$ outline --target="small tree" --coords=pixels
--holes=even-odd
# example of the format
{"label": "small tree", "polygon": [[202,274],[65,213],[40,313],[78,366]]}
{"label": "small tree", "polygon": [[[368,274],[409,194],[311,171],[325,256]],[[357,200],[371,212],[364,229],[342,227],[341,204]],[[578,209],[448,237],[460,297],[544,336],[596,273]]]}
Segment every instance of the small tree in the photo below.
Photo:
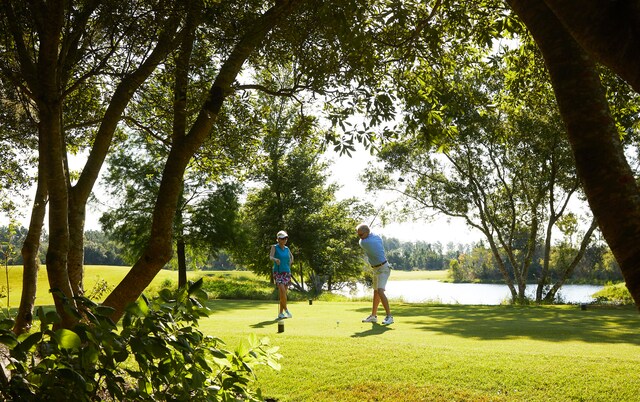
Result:
{"label": "small tree", "polygon": [[251,179],[258,183],[257,187],[249,191],[246,201],[242,209],[243,239],[234,250],[235,257],[251,270],[265,276],[271,276],[272,264],[268,259],[269,247],[274,244],[275,234],[280,230],[286,230],[290,236],[289,243],[295,261],[292,274],[295,286],[302,291],[313,287],[318,293],[326,282],[331,287],[342,282],[352,280],[359,276],[362,265],[357,249],[357,238],[354,233],[358,220],[358,203],[354,200],[337,202],[335,197],[336,185],[326,185],[326,164],[321,161],[321,151],[315,119],[300,115],[287,98],[276,101],[258,97],[254,102],[255,114],[261,116],[264,122],[262,133],[264,142],[260,156],[261,162],[252,172]]}
{"label": "small tree", "polygon": [[5,234],[5,240],[1,243],[2,249],[2,260],[4,267],[6,283],[5,294],[0,296],[7,298],[6,311],[6,316],[10,318],[10,292],[9,269],[9,261],[14,257],[15,249],[14,239],[17,234],[17,224],[13,219],[8,226]]}

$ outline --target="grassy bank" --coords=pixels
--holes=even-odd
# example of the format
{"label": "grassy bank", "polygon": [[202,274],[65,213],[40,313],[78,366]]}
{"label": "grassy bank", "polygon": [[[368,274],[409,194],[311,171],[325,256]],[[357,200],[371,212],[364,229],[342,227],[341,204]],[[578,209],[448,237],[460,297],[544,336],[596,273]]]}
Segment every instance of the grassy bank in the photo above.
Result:
{"label": "grassy bank", "polygon": [[203,329],[233,345],[251,333],[269,337],[272,344],[280,346],[283,357],[281,371],[259,370],[259,381],[268,397],[281,401],[606,401],[636,401],[640,392],[640,339],[637,334],[640,318],[635,308],[594,307],[583,311],[574,306],[519,307],[497,306],[434,306],[402,304],[393,306],[396,323],[387,327],[359,322],[369,312],[370,304],[360,302],[335,302],[292,303],[291,308],[294,318],[285,321],[285,331],[277,334],[276,303],[216,300],[209,303],[214,312],[210,319],[200,322]]}
{"label": "grassy bank", "polygon": [[[90,294],[96,287],[105,286],[109,290],[115,287],[126,275],[131,267],[111,266],[99,266],[85,265],[84,284],[85,292]],[[223,279],[236,283],[249,282],[253,281],[254,285],[261,282],[263,289],[269,282],[260,279],[251,272],[235,271],[201,271],[195,272],[191,271],[187,273],[189,279],[194,280],[203,276],[214,280]],[[22,278],[23,270],[22,266],[10,266],[8,270],[9,284],[9,306],[15,308],[19,307],[22,288]],[[49,286],[45,266],[41,266],[38,273],[38,283],[36,295],[36,305],[53,305],[53,300],[49,292]],[[148,292],[152,293],[164,286],[177,286],[178,276],[177,271],[161,270],[148,287]],[[2,275],[0,275],[0,289],[7,288],[4,269],[2,268]],[[7,298],[1,298],[0,307],[6,307]],[[108,293],[104,293],[102,298],[96,299],[101,301]],[[212,299],[217,297],[216,293],[211,295]],[[274,290],[269,286],[269,292]]]}

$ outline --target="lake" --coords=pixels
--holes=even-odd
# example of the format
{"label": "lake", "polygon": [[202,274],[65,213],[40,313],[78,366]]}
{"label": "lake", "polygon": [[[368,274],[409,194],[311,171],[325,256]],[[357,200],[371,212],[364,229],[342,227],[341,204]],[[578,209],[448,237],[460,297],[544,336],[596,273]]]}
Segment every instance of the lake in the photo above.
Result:
{"label": "lake", "polygon": [[[389,298],[402,300],[409,303],[435,302],[445,304],[499,305],[511,296],[507,286],[502,284],[451,283],[442,282],[435,280],[417,280],[395,281],[390,280],[387,284],[386,294]],[[588,303],[594,301],[593,294],[603,288],[602,286],[590,285],[564,285],[558,293],[563,303]],[[340,293],[352,297],[371,296],[371,289],[359,284],[355,292],[341,291]],[[535,300],[536,284],[527,285],[526,295]]]}

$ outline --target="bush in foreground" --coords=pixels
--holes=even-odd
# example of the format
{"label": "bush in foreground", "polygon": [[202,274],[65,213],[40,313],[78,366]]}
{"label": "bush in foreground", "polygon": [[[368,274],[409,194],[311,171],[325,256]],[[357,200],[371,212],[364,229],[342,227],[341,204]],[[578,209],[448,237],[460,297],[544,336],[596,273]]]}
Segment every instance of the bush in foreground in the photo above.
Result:
{"label": "bush in foreground", "polygon": [[197,329],[198,319],[208,316],[209,310],[201,303],[207,296],[201,289],[202,281],[198,281],[188,287],[172,292],[164,288],[152,302],[144,298],[129,306],[123,318],[122,330],[118,333],[117,326],[108,318],[113,310],[98,305],[85,298],[78,298],[77,302],[82,308],[82,322],[72,330],[62,329],[54,330],[53,326],[60,321],[57,313],[39,308],[40,330],[17,338],[11,330],[13,323],[11,319],[0,322],[0,343],[4,344],[8,353],[0,354],[2,369],[0,375],[0,400],[41,401],[95,401],[106,400],[129,401],[189,401],[262,400],[261,390],[251,388],[255,365],[266,365],[279,370],[277,348],[270,348],[266,339],[249,338],[233,352],[222,349],[224,343],[219,339],[204,335]]}

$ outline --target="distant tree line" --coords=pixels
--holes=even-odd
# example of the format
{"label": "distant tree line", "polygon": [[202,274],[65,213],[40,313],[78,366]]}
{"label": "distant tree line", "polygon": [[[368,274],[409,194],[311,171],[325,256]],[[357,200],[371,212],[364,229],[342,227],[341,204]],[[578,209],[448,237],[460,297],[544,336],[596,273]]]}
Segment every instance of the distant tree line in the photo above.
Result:
{"label": "distant tree line", "polygon": [[[432,243],[423,241],[409,242],[390,237],[383,237],[384,244],[388,260],[393,269],[405,271],[422,270],[450,270],[450,278],[455,282],[465,282],[502,283],[502,275],[491,252],[483,242],[472,244],[459,244],[449,243],[444,247],[440,242]],[[584,256],[574,271],[570,283],[595,283],[618,282],[623,280],[620,269],[610,250],[604,243],[596,242],[587,248]],[[86,265],[127,265],[122,258],[123,246],[111,239],[102,231],[90,230],[85,233],[84,259]],[[230,252],[223,250],[212,251],[198,248],[187,253],[187,266],[189,270],[239,270],[246,269],[234,259]],[[0,233],[3,261],[6,254],[8,265],[19,265],[23,263],[20,251],[27,229],[20,226],[14,229],[1,225]],[[552,247],[551,266],[552,278],[561,273],[565,265],[571,263],[571,257],[575,251],[570,245],[563,243]],[[528,280],[534,282],[543,268],[541,263],[544,250],[540,248],[534,256]],[[49,237],[43,234],[43,249],[40,254],[40,259],[43,264]],[[167,269],[178,269],[175,258],[167,264]]]}
{"label": "distant tree line", "polygon": [[[491,251],[483,242],[479,242],[464,253],[449,261],[450,277],[455,282],[488,282],[503,283],[503,277],[497,266],[495,259]],[[623,281],[622,273],[610,249],[604,243],[596,243],[587,247],[584,256],[578,263],[569,279],[569,283],[602,283]],[[549,285],[561,275],[564,270],[573,260],[573,256],[576,252],[575,248],[565,244],[557,244],[551,248]],[[536,283],[543,269],[543,257],[544,251],[542,247],[538,247],[534,253],[527,279],[527,283]],[[507,264],[507,269],[512,271],[513,267]]]}
{"label": "distant tree line", "polygon": [[[116,242],[108,238],[103,232],[94,230],[85,231],[84,252],[84,263],[87,265],[112,265],[121,266],[126,265],[121,257],[122,253],[122,247]],[[13,228],[10,226],[0,226],[0,244],[2,248],[3,263],[6,257],[6,262],[10,265],[22,265],[24,261],[20,251],[27,233],[27,229],[21,226]],[[48,235],[45,232],[42,237],[42,246],[39,252],[39,259],[40,263],[44,264],[49,241]]]}
{"label": "distant tree line", "polygon": [[457,244],[449,243],[445,248],[440,242],[430,243],[422,241],[412,242],[405,242],[395,238],[388,238],[383,236],[384,245],[388,261],[394,269],[406,271],[417,270],[443,270],[449,268],[449,261],[455,259],[472,249],[470,245]]}

